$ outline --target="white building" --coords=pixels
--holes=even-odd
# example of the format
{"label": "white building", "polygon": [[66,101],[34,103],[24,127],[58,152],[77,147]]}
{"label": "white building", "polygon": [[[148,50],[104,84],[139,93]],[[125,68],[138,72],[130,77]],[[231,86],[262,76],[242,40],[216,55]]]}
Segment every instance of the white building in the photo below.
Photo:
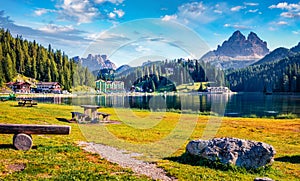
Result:
{"label": "white building", "polygon": [[57,82],[40,82],[36,84],[37,88],[36,90],[37,92],[50,93],[61,93],[62,89],[61,88],[61,84]]}
{"label": "white building", "polygon": [[207,92],[210,93],[218,94],[227,93],[231,93],[231,90],[227,87],[219,86],[221,87],[207,87]]}

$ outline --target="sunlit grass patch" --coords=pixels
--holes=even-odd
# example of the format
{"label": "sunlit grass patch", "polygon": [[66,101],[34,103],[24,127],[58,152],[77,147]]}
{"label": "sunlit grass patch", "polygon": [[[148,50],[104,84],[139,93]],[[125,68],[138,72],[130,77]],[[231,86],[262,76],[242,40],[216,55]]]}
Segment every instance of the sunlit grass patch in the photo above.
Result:
{"label": "sunlit grass patch", "polygon": [[[111,120],[116,121],[120,124],[72,124],[60,121],[56,118],[71,119],[71,111],[84,111],[78,106],[72,106],[48,104],[40,104],[36,107],[16,107],[17,102],[9,102],[0,103],[0,123],[38,124],[56,124],[73,126],[71,134],[67,136],[59,135],[33,135],[34,146],[32,150],[25,152],[15,150],[12,146],[12,135],[0,135],[0,180],[33,180],[37,179],[44,180],[48,179],[57,180],[142,180],[147,178],[138,176],[129,170],[108,162],[97,155],[84,152],[75,143],[81,140],[105,144],[129,151],[142,153],[145,159],[157,162],[159,166],[165,169],[168,175],[174,176],[180,180],[252,180],[257,177],[269,177],[275,180],[300,180],[300,164],[297,160],[300,155],[300,118],[290,119],[292,120],[264,118],[244,118],[212,117],[193,112],[151,112],[144,110],[113,108],[100,108],[101,111],[111,114]],[[215,137],[234,137],[264,142],[273,145],[277,152],[274,164],[269,168],[256,171],[246,171],[240,168],[230,167],[223,169],[221,165],[214,167],[195,161],[196,165],[182,160],[188,141],[202,138],[208,123],[218,127]],[[210,119],[218,119],[220,123],[212,121]]]}
{"label": "sunlit grass patch", "polygon": [[33,135],[33,141],[34,145],[32,149],[26,152],[13,149],[12,140],[13,135],[1,135],[0,140],[0,180],[150,180],[143,176],[139,176],[132,172],[131,170],[122,168],[103,159],[98,155],[88,153],[80,149],[76,144],[77,141],[86,140],[77,124],[72,124],[60,121],[56,118],[70,119],[74,107],[70,106],[49,104],[43,104],[39,103],[37,107],[17,107],[17,102],[10,102],[0,103],[0,123],[21,124],[47,124],[68,125],[72,126],[71,135]]}

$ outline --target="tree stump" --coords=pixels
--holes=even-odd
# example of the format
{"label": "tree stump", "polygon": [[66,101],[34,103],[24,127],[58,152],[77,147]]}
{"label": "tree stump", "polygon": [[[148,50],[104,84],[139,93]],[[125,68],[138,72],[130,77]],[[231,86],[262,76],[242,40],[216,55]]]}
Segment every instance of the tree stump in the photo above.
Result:
{"label": "tree stump", "polygon": [[32,135],[28,135],[23,133],[18,133],[20,134],[15,134],[13,138],[13,145],[14,145],[16,149],[21,150],[27,151],[28,150],[32,147],[33,142],[31,136]]}

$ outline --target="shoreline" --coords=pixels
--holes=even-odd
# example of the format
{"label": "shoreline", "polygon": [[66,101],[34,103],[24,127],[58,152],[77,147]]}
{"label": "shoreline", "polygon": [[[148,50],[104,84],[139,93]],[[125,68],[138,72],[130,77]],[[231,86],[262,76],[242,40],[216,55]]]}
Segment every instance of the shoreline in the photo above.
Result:
{"label": "shoreline", "polygon": [[[35,97],[80,97],[101,96],[174,96],[179,95],[177,96],[184,95],[228,95],[243,94],[247,93],[248,94],[265,94],[262,92],[238,92],[222,93],[218,93],[198,92],[155,92],[151,93],[145,92],[133,92],[113,93],[85,93],[79,92],[77,93],[64,94],[44,93],[15,93],[16,97],[26,98]],[[298,92],[274,92],[269,96],[276,95],[300,95],[300,93]],[[3,97],[8,96],[12,93],[0,93],[0,97]],[[265,95],[268,96],[270,95]]]}
{"label": "shoreline", "polygon": [[[17,99],[18,98],[25,98],[38,97],[36,98],[41,97],[77,97],[77,94],[61,94],[45,93],[47,94],[39,93],[29,93],[25,94],[15,93]],[[10,93],[0,93],[0,97],[3,96],[9,96]]]}

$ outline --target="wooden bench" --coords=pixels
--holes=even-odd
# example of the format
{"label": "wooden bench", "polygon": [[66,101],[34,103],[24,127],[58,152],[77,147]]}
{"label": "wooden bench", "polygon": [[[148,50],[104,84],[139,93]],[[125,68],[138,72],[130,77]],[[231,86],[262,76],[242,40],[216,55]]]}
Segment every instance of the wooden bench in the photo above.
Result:
{"label": "wooden bench", "polygon": [[81,122],[84,121],[90,117],[86,114],[78,112],[71,112],[72,116],[72,119],[70,120],[75,121]]}
{"label": "wooden bench", "polygon": [[33,143],[31,135],[34,134],[53,134],[66,135],[70,134],[71,130],[70,126],[50,125],[37,125],[17,124],[0,124],[0,134],[14,134],[13,139],[13,144],[17,150],[23,150],[27,151],[31,148]]}
{"label": "wooden bench", "polygon": [[112,115],[107,113],[101,112],[97,112],[97,114],[102,116],[104,122],[105,121],[109,121],[110,119],[110,115]]}
{"label": "wooden bench", "polygon": [[35,102],[31,99],[24,99],[18,102],[19,107],[20,106],[24,106],[23,107],[27,105],[28,106],[32,107],[33,105],[37,105],[37,102]]}
{"label": "wooden bench", "polygon": [[1,102],[4,102],[8,100],[8,98],[2,97],[1,99],[0,97]]}

